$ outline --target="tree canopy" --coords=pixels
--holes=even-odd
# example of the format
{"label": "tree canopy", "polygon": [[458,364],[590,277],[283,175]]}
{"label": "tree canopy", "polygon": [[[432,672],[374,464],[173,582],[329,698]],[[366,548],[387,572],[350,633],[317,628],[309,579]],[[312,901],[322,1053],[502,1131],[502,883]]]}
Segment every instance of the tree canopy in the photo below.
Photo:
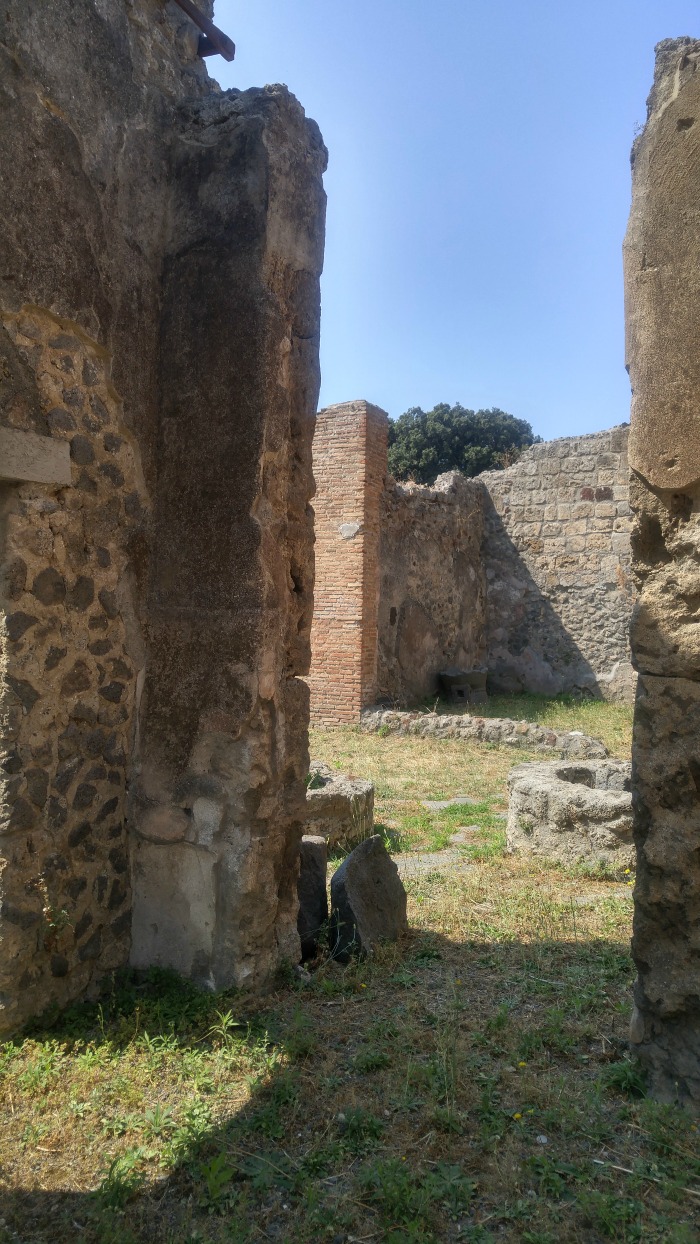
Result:
{"label": "tree canopy", "polygon": [[458,470],[471,477],[485,470],[501,468],[515,462],[525,448],[541,440],[533,431],[529,423],[495,408],[475,411],[464,408],[458,403],[453,406],[441,402],[428,412],[418,407],[411,408],[389,425],[389,471],[398,480],[411,479],[419,483],[432,483],[438,475],[451,470]]}

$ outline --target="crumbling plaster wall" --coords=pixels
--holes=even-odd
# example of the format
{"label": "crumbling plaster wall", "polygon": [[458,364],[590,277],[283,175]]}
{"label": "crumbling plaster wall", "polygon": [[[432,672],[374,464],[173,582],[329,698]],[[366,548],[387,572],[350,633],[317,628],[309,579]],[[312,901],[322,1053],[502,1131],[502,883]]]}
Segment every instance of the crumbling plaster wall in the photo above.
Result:
{"label": "crumbling plaster wall", "polygon": [[165,963],[216,986],[261,979],[284,957],[297,957],[295,878],[307,763],[307,690],[298,676],[308,668],[312,594],[311,440],[318,387],[319,276],[322,262],[325,152],[318,130],[284,88],[219,93],[196,54],[197,33],[176,7],[158,0],[58,0],[50,5],[6,0],[2,47],[0,149],[4,219],[0,248],[0,427],[70,444],[70,483],[1,483],[3,782],[0,827],[0,1027],[9,1028],[51,1003],[65,1003],[131,954],[133,963]]}
{"label": "crumbling plaster wall", "polygon": [[480,484],[454,471],[438,478],[432,487],[398,483],[389,476],[381,499],[377,685],[379,697],[408,704],[438,692],[437,671],[448,666],[473,669],[484,662],[485,584],[481,552],[483,525],[483,496]]}
{"label": "crumbling plaster wall", "polygon": [[633,394],[630,438],[633,567],[639,592],[631,627],[632,654],[639,673],[633,739],[633,788],[637,860],[633,952],[638,971],[631,1038],[650,1072],[653,1092],[663,1098],[679,1098],[700,1107],[700,869],[698,865],[700,810],[700,656],[698,606],[700,602],[700,341],[700,217],[700,41],[686,38],[659,43],[646,127],[633,147],[633,201],[625,245],[627,357]]}
{"label": "crumbling plaster wall", "polygon": [[507,692],[529,691],[546,694],[583,690],[607,699],[633,700],[635,679],[630,662],[628,631],[634,593],[630,564],[630,517],[627,451],[628,429],[625,425],[591,435],[565,438],[532,446],[512,467],[478,476],[486,489],[483,550],[487,600],[487,660],[491,689]]}

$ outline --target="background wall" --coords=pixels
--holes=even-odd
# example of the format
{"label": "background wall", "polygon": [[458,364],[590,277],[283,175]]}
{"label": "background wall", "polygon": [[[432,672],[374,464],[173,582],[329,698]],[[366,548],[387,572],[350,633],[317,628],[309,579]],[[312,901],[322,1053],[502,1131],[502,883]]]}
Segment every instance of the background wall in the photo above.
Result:
{"label": "background wall", "polygon": [[[626,701],[634,695],[635,677],[630,663],[628,633],[634,594],[630,573],[630,516],[626,424],[602,433],[535,445],[514,466],[469,480],[450,472],[429,488],[386,479],[386,415],[364,403],[350,403],[320,412],[314,444],[316,532],[316,600],[312,639],[312,715],[315,721],[357,721],[361,709],[377,696],[397,704],[418,702],[437,693],[440,668],[488,666],[491,691],[554,694],[571,690]],[[367,673],[376,658],[376,677]],[[367,606],[376,599],[376,616]]]}
{"label": "background wall", "polygon": [[437,671],[451,665],[469,669],[482,664],[485,656],[485,580],[481,556],[483,524],[483,493],[479,483],[454,472],[440,476],[432,487],[398,483],[389,477],[381,498],[377,688],[379,697],[402,703],[414,701],[437,693]]}
{"label": "background wall", "polygon": [[492,689],[509,692],[526,690],[547,694],[583,689],[606,698],[632,700],[635,679],[630,664],[628,631],[634,593],[630,572],[630,514],[627,452],[628,426],[623,425],[595,435],[565,438],[531,447],[512,468],[479,476],[486,492],[483,552],[487,596],[486,627],[487,661]]}

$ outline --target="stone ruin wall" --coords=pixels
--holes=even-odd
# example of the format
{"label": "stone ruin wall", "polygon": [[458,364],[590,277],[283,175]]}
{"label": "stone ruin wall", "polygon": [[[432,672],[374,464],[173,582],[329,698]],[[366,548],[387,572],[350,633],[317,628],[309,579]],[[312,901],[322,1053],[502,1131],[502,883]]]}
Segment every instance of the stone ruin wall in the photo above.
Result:
{"label": "stone ruin wall", "polygon": [[0,250],[0,657],[2,725],[0,820],[0,1030],[10,1030],[49,1005],[65,1005],[124,962],[169,965],[215,987],[264,978],[282,959],[298,959],[295,883],[307,763],[308,669],[312,592],[311,440],[318,387],[319,277],[322,261],[325,151],[317,129],[283,87],[220,94],[196,54],[197,32],[179,10],[158,0],[62,1],[34,8],[9,0],[3,37],[0,153],[5,211]]}
{"label": "stone ruin wall", "polygon": [[648,1069],[655,1095],[700,1105],[700,869],[698,859],[700,805],[700,435],[698,396],[700,389],[699,306],[700,292],[700,40],[678,39],[659,44],[646,128],[633,145],[633,201],[625,245],[627,357],[633,393],[630,442],[633,567],[639,594],[632,621],[631,646],[639,677],[633,737],[633,784],[637,859],[633,951],[638,973],[630,1038]]}
{"label": "stone ruin wall", "polygon": [[[512,467],[469,480],[454,472],[440,478],[433,487],[398,483],[387,476],[386,414],[364,403],[349,403],[320,412],[314,442],[317,559],[311,671],[312,719],[320,724],[359,721],[360,710],[378,700],[396,705],[414,704],[438,693],[437,671],[448,666],[489,667],[491,691],[551,693],[580,691],[611,699],[632,700],[635,679],[629,656],[628,626],[635,594],[630,572],[630,516],[626,425],[589,436],[568,438],[534,446]],[[374,610],[368,628],[362,621],[360,598]],[[372,410],[370,457],[364,421],[366,410]],[[372,489],[364,489],[365,460],[371,461]]]}
{"label": "stone ruin wall", "polygon": [[313,719],[318,725],[357,722],[362,708],[374,702],[377,695],[377,632],[380,505],[386,479],[387,445],[387,414],[362,400],[329,407],[318,413],[314,437],[313,462],[316,490],[313,504],[315,516],[315,582],[311,644],[313,655],[309,679]]}
{"label": "stone ruin wall", "polygon": [[132,436],[125,429],[104,356],[86,336],[38,309],[2,315],[1,425],[65,442],[70,452],[71,487],[54,489],[32,483],[0,486],[5,595],[3,801],[2,951],[5,971],[18,990],[29,998],[63,994],[60,986],[46,988],[45,974],[58,981],[71,977],[71,989],[83,990],[97,965],[101,973],[124,962],[128,954],[130,922],[129,860],[126,827],[127,766],[133,739],[137,670],[143,663],[139,642],[127,634],[134,607],[124,586],[130,544],[142,533],[147,505]]}
{"label": "stone ruin wall", "polygon": [[432,487],[398,483],[389,476],[381,499],[377,698],[399,704],[416,702],[436,693],[436,671],[450,665],[471,669],[484,663],[485,583],[481,559],[483,524],[483,496],[480,484],[455,472],[441,476]]}
{"label": "stone ruin wall", "polygon": [[597,434],[565,438],[532,446],[512,467],[479,476],[487,492],[483,551],[487,599],[487,662],[493,691],[551,694],[584,691],[606,699],[633,700],[635,679],[630,661],[628,628],[635,592],[631,577],[629,479],[627,456],[628,427],[624,425]]}

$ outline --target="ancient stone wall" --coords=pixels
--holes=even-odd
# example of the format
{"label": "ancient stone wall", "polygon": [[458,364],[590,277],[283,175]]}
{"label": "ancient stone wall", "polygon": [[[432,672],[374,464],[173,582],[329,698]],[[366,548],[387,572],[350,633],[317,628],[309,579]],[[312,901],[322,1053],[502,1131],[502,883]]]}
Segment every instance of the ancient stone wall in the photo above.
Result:
{"label": "ancient stone wall", "polygon": [[451,472],[431,487],[398,483],[387,476],[386,415],[360,401],[320,412],[314,443],[316,534],[316,577],[311,686],[313,719],[320,723],[354,722],[376,697],[399,704],[413,704],[438,692],[438,670],[452,664],[465,669],[487,664],[491,691],[553,693],[576,691],[629,702],[634,696],[635,675],[630,662],[628,628],[635,592],[630,569],[630,514],[626,424],[601,433],[535,445],[511,468],[485,473],[471,481]]}
{"label": "ancient stone wall", "polygon": [[197,32],[179,10],[158,0],[65,0],[34,6],[8,0],[3,34],[0,139],[4,218],[0,247],[0,427],[5,464],[0,470],[2,745],[0,844],[0,1028],[11,1028],[50,1003],[64,1004],[130,955],[134,964],[168,964],[216,987],[264,977],[283,958],[298,958],[295,886],[307,764],[307,689],[297,676],[308,669],[312,592],[311,438],[318,385],[319,275],[322,261],[324,148],[317,130],[285,88],[219,93],[196,54]]}
{"label": "ancient stone wall", "polygon": [[389,477],[382,497],[381,518],[377,688],[379,696],[400,703],[412,703],[438,692],[437,671],[446,667],[473,668],[482,664],[485,655],[484,636],[485,593],[481,546],[483,523],[483,499],[480,484],[455,472],[440,477],[432,487],[398,483]]}
{"label": "ancient stone wall", "polygon": [[491,689],[507,692],[531,691],[544,694],[581,690],[609,699],[632,700],[635,680],[630,662],[628,632],[634,592],[630,571],[630,517],[627,454],[628,429],[624,425],[598,434],[556,440],[531,447],[516,464],[502,471],[483,473],[479,478],[486,490],[483,551],[487,600],[487,660]]}
{"label": "ancient stone wall", "polygon": [[362,708],[377,699],[377,621],[379,582],[379,542],[380,508],[386,476],[388,415],[363,400],[328,407],[317,415],[313,447],[313,464],[316,483],[315,510],[315,555],[316,575],[311,639],[312,661],[309,679],[312,720],[321,725],[357,721]]}
{"label": "ancient stone wall", "polygon": [[700,653],[698,615],[700,600],[700,352],[698,348],[700,279],[700,40],[678,39],[658,44],[654,85],[648,103],[647,125],[633,147],[633,200],[625,247],[627,357],[633,393],[630,447],[634,525],[632,537],[633,565],[639,593],[631,628],[632,653],[639,673],[633,740],[633,782],[637,860],[633,952],[638,971],[631,1038],[649,1070],[654,1094],[700,1104],[700,869],[698,865],[698,828],[700,813]]}

